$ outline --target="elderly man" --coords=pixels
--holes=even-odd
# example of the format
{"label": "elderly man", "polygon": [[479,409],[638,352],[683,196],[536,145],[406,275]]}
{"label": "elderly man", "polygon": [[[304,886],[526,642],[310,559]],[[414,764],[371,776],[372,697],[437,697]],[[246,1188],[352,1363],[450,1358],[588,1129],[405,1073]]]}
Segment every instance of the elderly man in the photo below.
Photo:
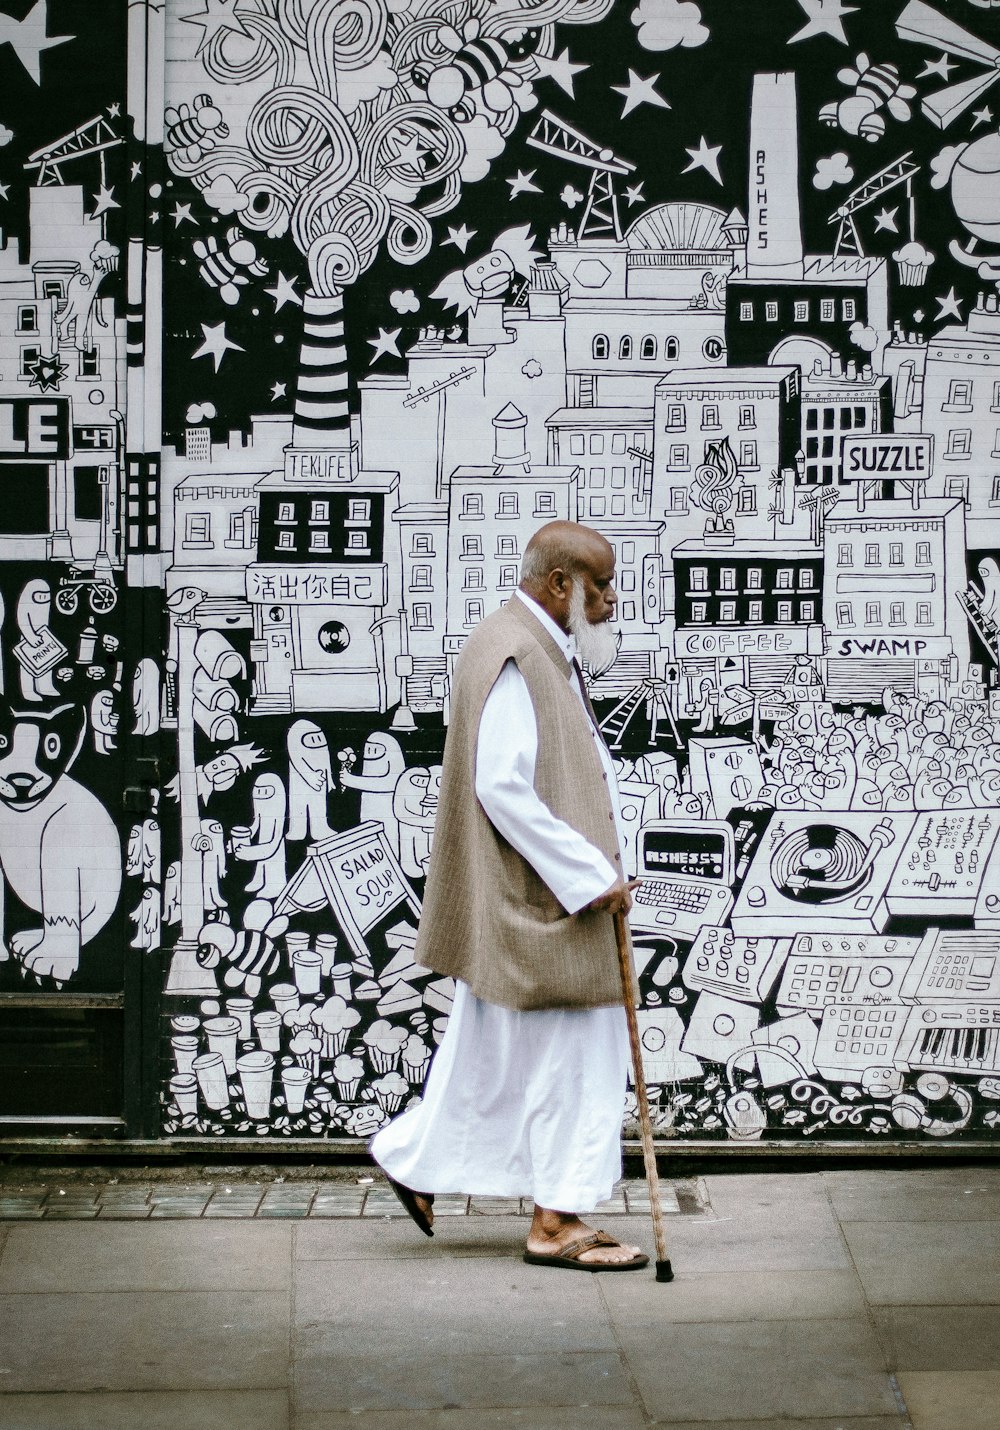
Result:
{"label": "elderly man", "polygon": [[622,872],[619,807],[614,768],[583,685],[578,655],[599,671],[611,665],[616,655],[614,549],[597,531],[571,522],[553,522],[540,529],[526,547],[518,593],[474,630],[456,663],[438,814],[416,954],[419,963],[457,980],[453,1012],[427,1078],[422,1101],[376,1135],[370,1150],[419,1227],[432,1236],[434,1193],[460,1192],[493,1197],[531,1197],[535,1206],[524,1258],[532,1263],[589,1271],[638,1270],[649,1258],[585,1224],[580,1217],[608,1197],[621,1170],[620,1131],[626,1085],[628,1042],[612,915],[630,909],[632,888]]}

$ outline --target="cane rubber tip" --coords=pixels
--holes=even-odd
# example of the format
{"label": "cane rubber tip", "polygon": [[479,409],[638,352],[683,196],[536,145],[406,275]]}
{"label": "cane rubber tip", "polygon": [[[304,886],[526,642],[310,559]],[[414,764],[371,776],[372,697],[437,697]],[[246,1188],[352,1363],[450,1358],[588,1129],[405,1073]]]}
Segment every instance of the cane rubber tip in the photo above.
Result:
{"label": "cane rubber tip", "polygon": [[655,1264],[656,1266],[656,1273],[655,1278],[657,1282],[670,1282],[674,1279],[674,1275],[670,1260],[657,1260]]}

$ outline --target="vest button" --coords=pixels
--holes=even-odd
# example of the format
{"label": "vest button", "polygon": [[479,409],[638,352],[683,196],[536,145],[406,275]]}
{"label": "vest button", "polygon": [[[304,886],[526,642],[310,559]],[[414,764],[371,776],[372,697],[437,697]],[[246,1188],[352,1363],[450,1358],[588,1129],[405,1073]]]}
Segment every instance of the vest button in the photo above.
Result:
{"label": "vest button", "polygon": [[605,772],[602,776],[603,781],[606,782],[608,778],[606,773]]}
{"label": "vest button", "polygon": [[609,820],[614,821],[614,816],[613,812],[609,812]]}

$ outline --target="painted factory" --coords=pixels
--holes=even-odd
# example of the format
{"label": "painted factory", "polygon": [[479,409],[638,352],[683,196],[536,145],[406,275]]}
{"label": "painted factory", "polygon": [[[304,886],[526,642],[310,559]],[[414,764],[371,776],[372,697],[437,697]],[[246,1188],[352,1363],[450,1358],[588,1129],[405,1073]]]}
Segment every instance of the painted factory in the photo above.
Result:
{"label": "painted factory", "polygon": [[[666,689],[673,715],[691,718],[797,685],[846,703],[876,698],[885,687],[944,696],[967,675],[969,625],[961,603],[973,443],[960,414],[981,399],[978,352],[1000,343],[997,301],[983,300],[963,330],[947,329],[926,345],[890,324],[888,261],[844,250],[809,255],[801,240],[794,76],[763,73],[753,83],[746,212],[689,202],[662,203],[623,228],[615,184],[631,168],[546,111],[537,120],[528,143],[591,169],[590,193],[575,232],[562,222],[549,234],[548,251],[521,279],[499,249],[454,276],[468,292],[468,327],[423,329],[400,374],[370,376],[360,384],[360,414],[322,430],[297,418],[261,418],[220,451],[205,426],[189,428],[184,453],[163,453],[165,548],[172,550],[167,592],[202,591],[199,619],[250,632],[250,714],[323,710],[446,710],[450,665],[471,630],[513,591],[525,545],[539,525],[562,516],[591,523],[616,547],[621,651],[593,693],[622,700],[637,689]],[[402,426],[407,432],[407,469],[395,470]]]}

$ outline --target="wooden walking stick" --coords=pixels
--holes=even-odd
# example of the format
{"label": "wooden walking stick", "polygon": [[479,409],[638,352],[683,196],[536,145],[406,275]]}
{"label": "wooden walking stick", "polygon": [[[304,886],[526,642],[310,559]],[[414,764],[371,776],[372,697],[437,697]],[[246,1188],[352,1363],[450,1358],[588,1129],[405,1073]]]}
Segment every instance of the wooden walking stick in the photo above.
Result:
{"label": "wooden walking stick", "polygon": [[614,924],[633,1069],[633,1084],[637,1101],[645,1170],[649,1193],[654,1235],[656,1280],[660,1282],[672,1282],[673,1272],[667,1252],[650,1114],[642,1063],[641,1044],[636,1010],[637,992],[632,956],[630,930],[624,912],[614,914]]}

